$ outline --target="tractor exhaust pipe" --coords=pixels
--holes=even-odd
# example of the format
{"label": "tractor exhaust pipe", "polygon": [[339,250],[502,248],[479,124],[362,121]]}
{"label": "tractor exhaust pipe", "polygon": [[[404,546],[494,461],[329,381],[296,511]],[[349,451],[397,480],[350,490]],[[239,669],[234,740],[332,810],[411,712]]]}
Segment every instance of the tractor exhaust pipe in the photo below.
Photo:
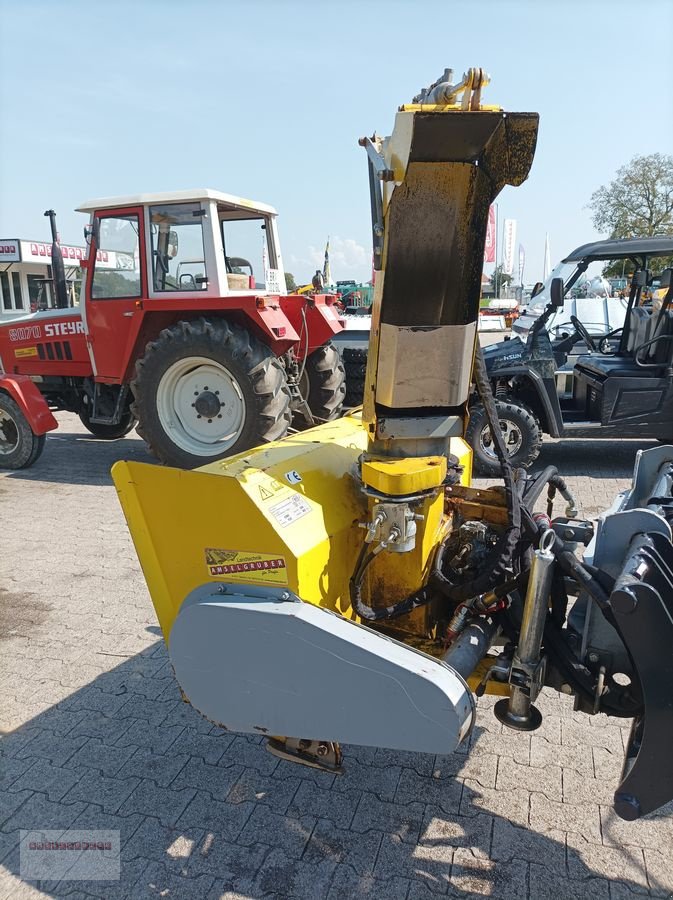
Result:
{"label": "tractor exhaust pipe", "polygon": [[44,216],[49,217],[52,236],[52,243],[51,262],[53,283],[57,308],[67,308],[69,305],[66,279],[63,258],[59,243],[59,238],[56,227],[56,216],[55,211],[50,209],[44,212]]}

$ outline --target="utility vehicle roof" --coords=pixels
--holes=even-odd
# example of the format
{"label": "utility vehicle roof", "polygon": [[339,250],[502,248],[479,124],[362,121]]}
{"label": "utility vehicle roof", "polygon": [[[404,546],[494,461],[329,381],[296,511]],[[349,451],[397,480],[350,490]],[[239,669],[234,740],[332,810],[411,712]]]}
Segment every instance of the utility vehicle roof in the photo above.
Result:
{"label": "utility vehicle roof", "polygon": [[209,200],[214,200],[223,206],[235,209],[258,211],[265,214],[276,215],[276,211],[273,207],[263,203],[205,188],[168,192],[152,193],[95,199],[87,201],[77,207],[77,211],[88,212],[103,209],[167,203]]}
{"label": "utility vehicle roof", "polygon": [[563,262],[579,261],[583,259],[608,260],[638,256],[664,256],[673,255],[673,235],[655,237],[620,239],[615,239],[590,243],[580,246],[564,259]]}

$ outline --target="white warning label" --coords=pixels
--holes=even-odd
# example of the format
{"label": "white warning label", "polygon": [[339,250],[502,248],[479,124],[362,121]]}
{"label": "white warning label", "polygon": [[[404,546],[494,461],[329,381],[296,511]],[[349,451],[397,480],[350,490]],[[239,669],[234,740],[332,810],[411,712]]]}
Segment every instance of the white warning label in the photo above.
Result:
{"label": "white warning label", "polygon": [[293,494],[292,496],[270,507],[270,511],[281,527],[286,527],[311,512],[311,506],[300,494]]}

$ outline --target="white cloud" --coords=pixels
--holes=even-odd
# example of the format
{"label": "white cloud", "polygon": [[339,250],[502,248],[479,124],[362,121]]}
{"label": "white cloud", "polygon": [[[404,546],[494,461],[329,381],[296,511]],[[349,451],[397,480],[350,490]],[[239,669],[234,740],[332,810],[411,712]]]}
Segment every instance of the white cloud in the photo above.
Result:
{"label": "white cloud", "polygon": [[[352,238],[345,238],[335,235],[330,238],[329,254],[332,277],[335,281],[340,280],[352,279],[362,283],[371,280],[372,256],[371,251],[360,244]],[[324,247],[318,248],[310,244],[304,256],[289,255],[289,268],[292,272],[294,266],[299,273],[309,271],[312,276],[317,268],[322,271],[324,260]]]}

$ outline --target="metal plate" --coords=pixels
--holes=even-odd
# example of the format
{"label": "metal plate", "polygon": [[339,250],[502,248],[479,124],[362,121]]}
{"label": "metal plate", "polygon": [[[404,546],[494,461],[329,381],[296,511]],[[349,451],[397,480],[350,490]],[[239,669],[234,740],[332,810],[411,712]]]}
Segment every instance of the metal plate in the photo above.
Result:
{"label": "metal plate", "polygon": [[184,601],[170,635],[169,651],[178,682],[192,704],[208,718],[238,732],[300,737],[429,753],[451,753],[470,732],[475,714],[472,694],[462,678],[446,664],[333,613],[301,601],[286,591],[230,584],[225,595],[209,584],[198,588]]}

